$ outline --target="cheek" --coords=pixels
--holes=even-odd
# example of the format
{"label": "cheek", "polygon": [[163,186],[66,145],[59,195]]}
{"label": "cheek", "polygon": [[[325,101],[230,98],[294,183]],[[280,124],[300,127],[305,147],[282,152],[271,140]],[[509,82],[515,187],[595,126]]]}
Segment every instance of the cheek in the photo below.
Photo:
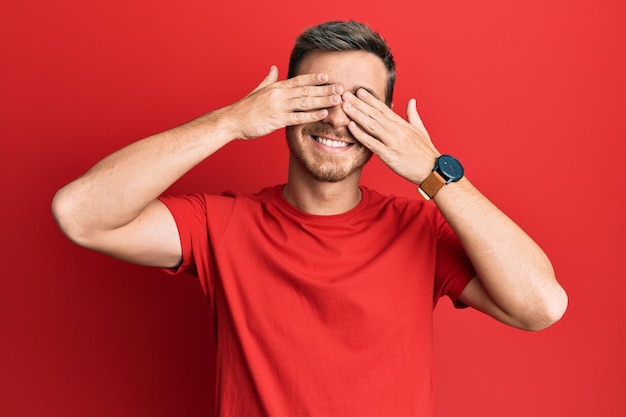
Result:
{"label": "cheek", "polygon": [[289,126],[285,128],[285,134],[288,141],[292,139],[296,134],[296,130],[295,132],[296,127],[292,126]]}
{"label": "cheek", "polygon": [[285,128],[286,141],[289,147],[292,151],[295,149],[300,148],[301,139],[302,135],[302,130],[301,126],[289,126]]}
{"label": "cheek", "polygon": [[286,136],[288,140],[298,140],[304,136],[306,135],[304,131],[306,125],[297,125],[293,126],[288,126],[285,128]]}
{"label": "cheek", "polygon": [[286,135],[289,137],[296,135],[299,135],[301,131],[301,126],[297,125],[298,126],[287,126],[285,129]]}

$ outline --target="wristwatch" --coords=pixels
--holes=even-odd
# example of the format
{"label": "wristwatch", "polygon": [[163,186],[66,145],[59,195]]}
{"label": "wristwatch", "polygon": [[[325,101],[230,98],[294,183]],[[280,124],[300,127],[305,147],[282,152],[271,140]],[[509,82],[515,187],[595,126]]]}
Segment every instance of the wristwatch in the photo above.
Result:
{"label": "wristwatch", "polygon": [[442,155],[437,158],[433,172],[422,182],[418,188],[419,193],[427,200],[434,198],[435,194],[446,184],[458,181],[463,177],[464,173],[463,167],[457,159],[449,155]]}

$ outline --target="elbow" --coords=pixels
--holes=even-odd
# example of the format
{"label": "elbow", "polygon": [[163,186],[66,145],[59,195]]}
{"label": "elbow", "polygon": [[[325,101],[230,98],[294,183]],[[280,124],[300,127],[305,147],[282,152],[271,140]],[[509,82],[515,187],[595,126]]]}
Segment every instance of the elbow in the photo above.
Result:
{"label": "elbow", "polygon": [[568,307],[568,296],[564,289],[559,285],[557,283],[556,288],[553,289],[539,302],[534,310],[533,319],[526,323],[525,329],[531,331],[541,331],[553,325],[563,317]]}
{"label": "elbow", "polygon": [[526,323],[526,330],[533,331],[540,331],[548,328],[560,321],[566,312],[568,307],[568,296],[565,290],[559,283],[556,278],[555,271],[548,260],[546,267],[535,275],[529,282],[535,282],[533,294],[528,301],[528,305],[529,319]]}
{"label": "elbow", "polygon": [[61,188],[55,195],[52,201],[51,206],[52,215],[62,233],[72,242],[79,245],[84,246],[85,235],[83,226],[81,228],[80,218],[78,215],[78,211],[76,208],[76,203],[72,198],[70,194],[66,188]]}

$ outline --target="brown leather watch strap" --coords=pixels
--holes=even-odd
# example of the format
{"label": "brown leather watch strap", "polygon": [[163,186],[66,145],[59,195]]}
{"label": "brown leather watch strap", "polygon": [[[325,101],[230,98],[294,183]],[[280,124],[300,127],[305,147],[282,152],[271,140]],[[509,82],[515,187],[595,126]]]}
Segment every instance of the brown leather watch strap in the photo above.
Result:
{"label": "brown leather watch strap", "polygon": [[434,170],[420,185],[418,188],[419,193],[427,200],[433,199],[435,195],[446,183],[445,179],[441,175]]}

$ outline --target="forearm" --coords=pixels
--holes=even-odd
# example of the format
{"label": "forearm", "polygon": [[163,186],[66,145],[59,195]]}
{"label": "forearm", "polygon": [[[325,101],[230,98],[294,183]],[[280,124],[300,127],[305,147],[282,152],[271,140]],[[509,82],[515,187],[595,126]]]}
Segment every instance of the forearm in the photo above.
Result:
{"label": "forearm", "polygon": [[[443,215],[459,237],[476,270],[480,286],[474,280],[461,294],[462,301],[508,324],[531,330],[543,328],[559,319],[566,309],[567,297],[563,289],[557,282],[550,262],[545,254],[532,239],[475,188],[468,179],[464,178],[457,182],[452,182],[436,192],[435,201]],[[414,100],[409,100],[407,107],[408,123],[380,101],[363,89],[358,89],[356,96],[348,92],[343,94],[344,104],[343,109],[352,121],[348,127],[357,140],[373,152],[398,175],[417,185],[422,184],[431,172],[439,153],[434,146],[417,112]]]}
{"label": "forearm", "polygon": [[58,191],[53,202],[53,212],[63,231],[70,237],[84,234],[90,231],[112,230],[127,224],[137,217],[147,206],[172,184],[193,167],[233,139],[228,120],[224,115],[225,110],[221,109],[180,126],[133,143],[108,156],[99,162],[84,175]]}
{"label": "forearm", "polygon": [[519,327],[531,329],[542,328],[558,320],[566,308],[567,296],[556,280],[552,266],[547,256],[535,242],[519,227],[476,189],[465,177],[460,181],[443,187],[435,197],[435,201],[444,216],[459,237],[477,272],[477,276],[490,299]]}
{"label": "forearm", "polygon": [[254,91],[239,101],[181,126],[134,143],[105,158],[83,176],[60,190],[53,201],[53,212],[64,234],[81,244],[85,235],[116,230],[135,220],[168,187],[197,164],[234,139],[251,139],[266,135],[285,126],[318,121],[326,116],[328,108],[337,104],[344,87],[336,84],[327,84],[328,75],[323,73],[301,75],[278,83],[278,70],[273,66],[269,73]]}

